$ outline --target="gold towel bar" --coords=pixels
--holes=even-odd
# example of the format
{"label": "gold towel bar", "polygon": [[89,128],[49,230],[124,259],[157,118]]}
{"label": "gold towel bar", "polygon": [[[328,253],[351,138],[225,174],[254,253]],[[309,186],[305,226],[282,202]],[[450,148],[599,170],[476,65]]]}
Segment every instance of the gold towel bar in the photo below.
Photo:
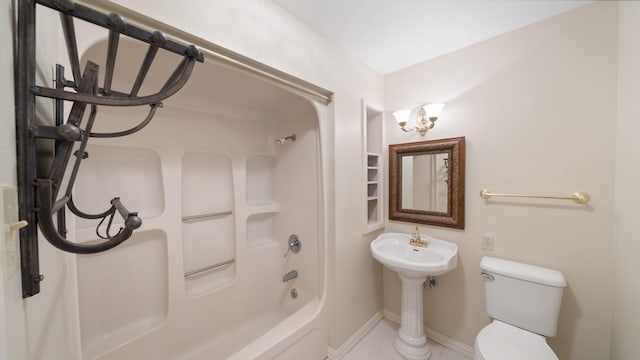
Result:
{"label": "gold towel bar", "polygon": [[590,201],[590,197],[588,193],[584,192],[575,192],[570,195],[572,196],[551,196],[541,195],[519,194],[509,194],[493,193],[488,189],[484,189],[480,191],[480,196],[484,199],[488,199],[493,196],[500,197],[513,197],[536,198],[554,199],[569,200],[573,200],[580,204],[586,204]]}

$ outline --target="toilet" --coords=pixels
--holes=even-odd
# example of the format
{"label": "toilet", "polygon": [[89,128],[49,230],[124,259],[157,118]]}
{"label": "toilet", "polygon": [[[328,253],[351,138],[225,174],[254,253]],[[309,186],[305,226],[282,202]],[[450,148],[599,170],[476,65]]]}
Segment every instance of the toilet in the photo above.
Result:
{"label": "toilet", "polygon": [[494,320],[479,332],[475,340],[475,360],[559,360],[546,341],[546,337],[555,337],[563,290],[566,285],[566,280],[561,272],[541,267],[490,257],[483,257],[480,264],[485,287],[486,312]]}

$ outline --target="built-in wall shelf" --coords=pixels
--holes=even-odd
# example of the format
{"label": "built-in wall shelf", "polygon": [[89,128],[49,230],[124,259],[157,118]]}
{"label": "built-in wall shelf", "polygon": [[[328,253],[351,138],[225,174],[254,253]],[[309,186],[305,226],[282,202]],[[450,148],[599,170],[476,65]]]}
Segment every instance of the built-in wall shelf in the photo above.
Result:
{"label": "built-in wall shelf", "polygon": [[277,160],[273,155],[249,155],[246,161],[246,191],[247,213],[246,227],[247,233],[247,245],[251,248],[255,248],[269,246],[275,246],[278,244],[274,233],[274,223],[276,223],[281,209],[281,205],[275,201],[274,185],[274,178],[276,170]]}
{"label": "built-in wall shelf", "polygon": [[363,99],[362,106],[362,119],[363,139],[362,143],[363,163],[363,177],[364,181],[363,192],[363,198],[366,199],[363,208],[363,232],[368,233],[383,228],[384,224],[384,199],[383,182],[384,178],[383,163],[383,111],[366,103]]}
{"label": "built-in wall shelf", "polygon": [[274,234],[274,223],[279,213],[270,212],[272,213],[261,213],[252,215],[247,218],[247,245],[252,248],[256,247],[260,247],[273,244],[277,244]]}
{"label": "built-in wall shelf", "polygon": [[272,213],[276,213],[280,212],[281,208],[280,204],[275,202],[271,202],[273,203],[269,203],[260,205],[248,206],[248,211],[249,215],[257,214]]}

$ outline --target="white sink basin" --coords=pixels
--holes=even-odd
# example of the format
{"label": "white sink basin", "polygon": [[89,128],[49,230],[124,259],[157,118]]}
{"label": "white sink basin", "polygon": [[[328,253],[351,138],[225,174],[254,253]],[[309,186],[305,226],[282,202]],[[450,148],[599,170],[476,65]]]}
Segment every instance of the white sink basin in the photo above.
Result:
{"label": "white sink basin", "polygon": [[407,234],[397,233],[383,233],[370,243],[373,257],[392,270],[397,272],[402,282],[401,326],[393,346],[404,359],[413,360],[426,360],[430,358],[431,351],[423,330],[423,284],[429,276],[437,276],[452,270],[457,267],[457,255],[458,249],[457,244],[423,235],[419,236],[428,242],[428,247],[418,247],[409,244],[411,236]]}
{"label": "white sink basin", "polygon": [[457,245],[448,241],[436,239],[422,234],[420,239],[428,241],[428,247],[419,247],[410,245],[409,241],[411,237],[409,234],[397,233],[383,233],[371,242],[371,250],[374,258],[389,268],[405,276],[417,277],[438,276],[457,268],[457,255],[458,249]]}

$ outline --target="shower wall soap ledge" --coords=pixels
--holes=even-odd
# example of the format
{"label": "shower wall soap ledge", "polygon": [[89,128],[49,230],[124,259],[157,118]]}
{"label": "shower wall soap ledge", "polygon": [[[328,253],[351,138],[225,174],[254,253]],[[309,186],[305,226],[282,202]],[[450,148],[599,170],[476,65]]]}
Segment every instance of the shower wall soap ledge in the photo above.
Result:
{"label": "shower wall soap ledge", "polygon": [[269,204],[259,205],[249,206],[248,214],[254,214],[277,213],[281,211],[281,207],[279,203],[274,202]]}

